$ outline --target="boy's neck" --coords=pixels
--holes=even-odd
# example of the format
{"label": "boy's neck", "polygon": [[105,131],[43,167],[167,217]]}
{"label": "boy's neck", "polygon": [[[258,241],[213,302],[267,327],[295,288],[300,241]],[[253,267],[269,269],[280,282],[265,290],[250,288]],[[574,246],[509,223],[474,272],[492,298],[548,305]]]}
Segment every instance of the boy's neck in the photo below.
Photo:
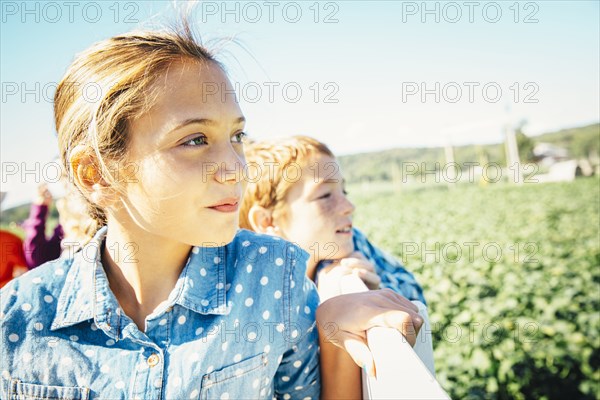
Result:
{"label": "boy's neck", "polygon": [[319,262],[319,261],[313,259],[313,258],[312,254],[308,259],[307,264],[307,268],[306,273],[309,279],[314,282],[315,278],[316,268]]}
{"label": "boy's neck", "polygon": [[110,287],[126,315],[132,318],[141,331],[145,331],[145,318],[153,312],[159,304],[165,301],[175,286],[190,252],[191,246],[180,243],[169,242],[163,237],[155,236],[141,230],[134,232],[130,229],[126,229],[120,224],[109,217],[107,236],[102,256],[102,262],[108,278]]}

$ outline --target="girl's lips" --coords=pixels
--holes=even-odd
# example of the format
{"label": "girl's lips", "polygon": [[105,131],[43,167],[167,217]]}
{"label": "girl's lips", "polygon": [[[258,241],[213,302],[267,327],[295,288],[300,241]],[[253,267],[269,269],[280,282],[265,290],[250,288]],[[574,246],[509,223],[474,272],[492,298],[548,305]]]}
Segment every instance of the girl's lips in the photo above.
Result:
{"label": "girl's lips", "polygon": [[209,208],[216,211],[229,213],[238,211],[240,197],[228,197],[221,200],[208,207]]}
{"label": "girl's lips", "polygon": [[211,209],[220,212],[230,213],[231,212],[237,212],[239,204],[240,203],[236,202],[232,204],[223,204],[211,207],[208,207]]}

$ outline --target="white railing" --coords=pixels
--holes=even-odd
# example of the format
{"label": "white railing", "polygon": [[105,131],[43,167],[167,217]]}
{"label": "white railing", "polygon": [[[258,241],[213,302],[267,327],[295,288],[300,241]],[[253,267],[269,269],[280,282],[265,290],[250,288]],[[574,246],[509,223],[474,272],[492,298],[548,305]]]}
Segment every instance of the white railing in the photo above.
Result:
{"label": "white railing", "polygon": [[[424,322],[416,338],[414,349],[397,329],[378,327],[371,328],[367,332],[367,341],[375,362],[377,378],[368,377],[363,370],[362,383],[364,400],[376,399],[413,400],[449,400],[450,398],[435,379],[435,375],[431,329],[426,306],[418,301],[412,301],[419,309],[419,313]],[[342,285],[343,294],[362,292],[369,290],[355,274],[343,278]]]}

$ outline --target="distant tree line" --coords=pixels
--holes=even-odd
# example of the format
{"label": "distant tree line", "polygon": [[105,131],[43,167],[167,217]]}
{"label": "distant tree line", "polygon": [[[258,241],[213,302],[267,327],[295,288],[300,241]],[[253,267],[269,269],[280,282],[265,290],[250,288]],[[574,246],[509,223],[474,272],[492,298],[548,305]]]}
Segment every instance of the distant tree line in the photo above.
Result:
{"label": "distant tree line", "polygon": [[[443,168],[446,160],[443,146],[433,148],[398,148],[377,152],[348,155],[339,157],[340,165],[347,183],[390,181],[394,180],[394,176],[398,171],[402,172],[403,164],[412,163],[418,168],[416,175],[422,172]],[[536,144],[543,142],[565,148],[571,158],[580,159],[587,159],[593,164],[597,164],[600,157],[600,124],[594,124],[582,127],[562,130],[533,137],[527,136],[522,132],[526,122],[522,121],[516,128],[516,135],[521,163],[532,162],[533,158],[533,150]],[[454,147],[454,157],[456,163],[476,162],[480,164],[496,163],[500,165],[506,165],[505,147],[504,143],[485,145],[471,145]]]}

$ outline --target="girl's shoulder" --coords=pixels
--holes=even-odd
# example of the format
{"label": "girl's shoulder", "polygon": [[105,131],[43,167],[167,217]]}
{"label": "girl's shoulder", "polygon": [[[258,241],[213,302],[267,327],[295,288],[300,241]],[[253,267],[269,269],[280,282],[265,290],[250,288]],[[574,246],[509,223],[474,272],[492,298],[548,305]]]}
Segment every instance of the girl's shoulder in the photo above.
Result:
{"label": "girl's shoulder", "polygon": [[306,262],[310,255],[296,244],[275,236],[258,233],[244,229],[239,229],[233,240],[228,246],[229,252],[235,257],[237,262],[242,262],[246,261],[250,262],[273,263],[277,266],[289,265],[293,267],[297,267],[306,268]]}
{"label": "girl's shoulder", "polygon": [[[255,292],[269,294],[261,297],[275,303],[281,298],[287,299],[285,302],[292,312],[287,314],[283,320],[287,322],[290,318],[296,318],[299,314],[314,321],[313,313],[319,302],[317,291],[312,281],[306,275],[306,268],[309,254],[297,245],[278,237],[240,229],[228,247],[228,257],[233,257],[234,261],[228,271],[228,278],[235,289],[240,283],[244,288],[249,287]],[[305,316],[300,310],[305,311]],[[236,291],[231,295],[235,295]]]}
{"label": "girl's shoulder", "polygon": [[32,320],[31,316],[35,315],[38,320],[44,314],[51,316],[56,308],[60,295],[65,285],[73,260],[72,258],[59,258],[43,264],[12,280],[0,290],[0,321],[4,322],[10,318],[22,319],[22,322]]}

